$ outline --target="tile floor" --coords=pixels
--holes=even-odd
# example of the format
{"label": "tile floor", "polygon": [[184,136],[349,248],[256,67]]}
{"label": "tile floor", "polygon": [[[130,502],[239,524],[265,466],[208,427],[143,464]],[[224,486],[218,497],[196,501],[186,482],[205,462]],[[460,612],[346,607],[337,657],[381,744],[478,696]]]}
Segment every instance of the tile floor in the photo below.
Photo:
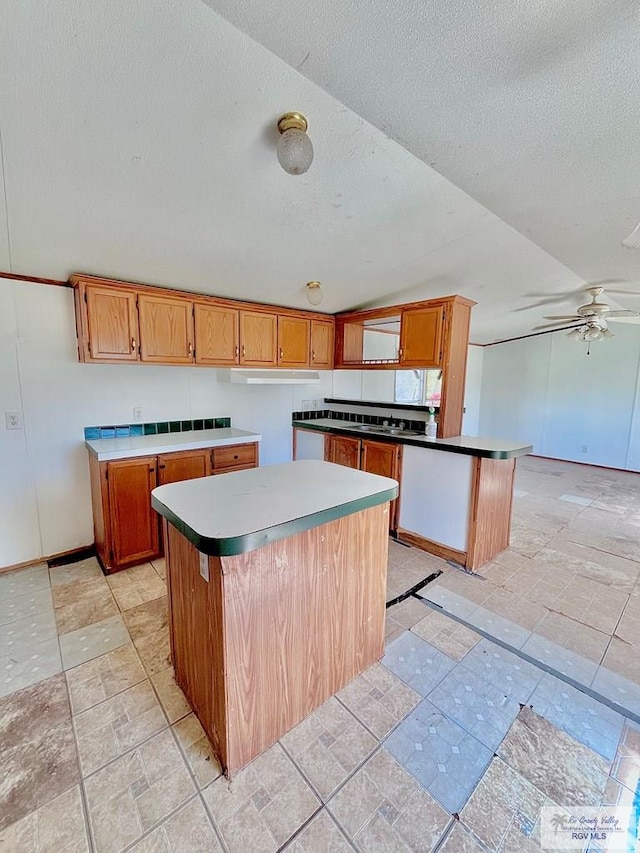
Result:
{"label": "tile floor", "polygon": [[[628,565],[636,562],[626,529],[602,527],[600,540],[589,517],[590,544],[556,540],[567,528],[559,522],[589,509],[621,517],[623,526],[638,526],[640,512],[631,487],[606,485],[600,472],[573,473],[563,465],[527,459],[518,480],[519,500],[542,493],[544,501],[529,501],[518,516],[517,544],[488,568],[485,580],[467,577],[438,559],[390,542],[389,599],[438,570],[443,594],[458,596],[459,616],[483,607],[514,640],[515,653],[412,596],[388,610],[386,655],[227,783],[173,676],[169,659],[163,561],[147,564],[105,579],[94,560],[49,569],[43,564],[0,577],[0,852],[135,851],[139,853],[214,851],[321,853],[326,851],[476,853],[540,850],[540,816],[543,805],[638,804],[640,788],[640,724],[522,656],[526,642],[554,643],[563,659],[587,640],[583,627],[608,637],[603,655],[622,660],[618,670],[596,666],[594,678],[608,679],[611,689],[627,689],[636,670],[626,658],[636,648],[638,578]],[[544,613],[534,627],[556,615],[539,634],[530,627],[533,611],[509,609],[505,596],[536,588]],[[591,582],[623,596],[610,596],[599,614]],[[550,482],[564,508],[554,515]],[[636,827],[627,850],[640,850]],[[607,539],[621,540],[614,555]],[[590,549],[587,562],[581,562],[580,548]],[[578,626],[562,632],[565,618]]]}

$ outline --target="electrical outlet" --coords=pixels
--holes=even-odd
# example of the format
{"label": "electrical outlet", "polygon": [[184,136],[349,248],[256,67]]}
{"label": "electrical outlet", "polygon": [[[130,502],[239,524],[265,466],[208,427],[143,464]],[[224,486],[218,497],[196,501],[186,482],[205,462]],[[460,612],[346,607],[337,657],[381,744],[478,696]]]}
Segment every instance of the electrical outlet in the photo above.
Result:
{"label": "electrical outlet", "polygon": [[585,454],[588,453],[589,449],[588,445],[581,445],[581,453]]}
{"label": "electrical outlet", "polygon": [[140,407],[134,407],[133,410],[133,414],[134,420],[138,421],[142,420],[142,408]]}
{"label": "electrical outlet", "polygon": [[17,411],[11,412],[5,412],[5,424],[7,430],[22,430],[22,420],[21,413]]}

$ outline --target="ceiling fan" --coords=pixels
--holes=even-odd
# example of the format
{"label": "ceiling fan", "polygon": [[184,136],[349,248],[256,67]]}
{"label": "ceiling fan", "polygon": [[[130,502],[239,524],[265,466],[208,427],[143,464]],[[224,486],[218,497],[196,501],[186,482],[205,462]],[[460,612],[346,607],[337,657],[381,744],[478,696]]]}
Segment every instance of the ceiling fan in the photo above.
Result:
{"label": "ceiling fan", "polygon": [[[601,337],[606,338],[613,337],[612,333],[607,331],[607,321],[640,323],[640,313],[629,309],[612,310],[609,304],[598,299],[604,293],[604,287],[600,285],[591,285],[584,290],[591,296],[591,301],[578,307],[573,314],[547,316],[543,319],[554,321],[552,322],[534,327],[534,330],[552,329],[556,327],[575,327],[584,326],[589,327],[586,331],[595,333],[598,329],[604,334],[585,338],[585,340],[595,340]],[[621,291],[629,293],[631,291]]]}

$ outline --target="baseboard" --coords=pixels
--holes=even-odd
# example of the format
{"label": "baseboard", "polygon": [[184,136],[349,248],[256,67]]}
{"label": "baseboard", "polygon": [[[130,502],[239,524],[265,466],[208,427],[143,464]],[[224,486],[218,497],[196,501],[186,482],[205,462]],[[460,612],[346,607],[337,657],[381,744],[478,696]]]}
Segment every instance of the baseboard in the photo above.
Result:
{"label": "baseboard", "polygon": [[91,556],[95,556],[95,545],[89,545],[57,553],[47,556],[43,556],[26,561],[2,567],[0,567],[0,574],[2,574],[42,563],[57,565],[61,565],[81,560]]}
{"label": "baseboard", "polygon": [[467,552],[463,552],[442,544],[401,528],[398,528],[397,534],[399,539],[422,550],[433,554],[446,560],[450,560],[463,566],[466,566],[467,556]]}

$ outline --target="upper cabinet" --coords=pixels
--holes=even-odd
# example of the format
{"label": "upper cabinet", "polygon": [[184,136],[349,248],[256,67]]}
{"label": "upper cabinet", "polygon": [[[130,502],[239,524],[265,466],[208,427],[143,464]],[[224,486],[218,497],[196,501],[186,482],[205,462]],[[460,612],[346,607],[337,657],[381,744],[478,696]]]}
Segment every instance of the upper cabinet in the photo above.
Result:
{"label": "upper cabinet", "polygon": [[86,341],[89,357],[93,359],[105,359],[117,361],[137,361],[139,356],[139,336],[136,294],[128,291],[120,291],[99,287],[92,287],[85,290],[84,301],[88,323]]}
{"label": "upper cabinet", "polygon": [[310,339],[310,321],[304,318],[285,316],[278,316],[278,363],[279,367],[298,368],[304,368],[309,366]]}
{"label": "upper cabinet", "polygon": [[278,323],[277,315],[254,311],[244,311],[240,312],[240,366],[265,367],[277,366],[277,345]]}
{"label": "upper cabinet", "polygon": [[432,307],[409,309],[402,311],[400,345],[399,351],[400,363],[403,367],[437,368],[442,366],[442,353],[444,313],[444,306],[437,305]]}
{"label": "upper cabinet", "polygon": [[196,349],[195,360],[197,364],[208,365],[237,365],[239,361],[239,311],[237,309],[195,302],[194,307],[194,318]]}
{"label": "upper cabinet", "polygon": [[336,316],[335,369],[347,369],[408,370],[417,368],[436,369],[442,371],[438,425],[438,437],[443,438],[460,435],[462,422],[470,314],[474,302],[458,295],[444,298],[361,312],[352,312]]}
{"label": "upper cabinet", "polygon": [[264,368],[304,368],[331,369],[333,362],[334,318],[326,315],[186,293],[75,274],[70,280],[74,288],[79,359],[84,362],[107,362],[130,361],[170,365],[233,366]]}
{"label": "upper cabinet", "polygon": [[146,362],[166,364],[189,364],[194,362],[193,304],[185,299],[145,294],[138,295],[138,303],[140,334],[140,349],[141,361]]}
{"label": "upper cabinet", "polygon": [[333,320],[318,320],[312,319],[310,328],[311,340],[310,366],[320,369],[329,369],[333,366],[334,356],[334,324]]}

